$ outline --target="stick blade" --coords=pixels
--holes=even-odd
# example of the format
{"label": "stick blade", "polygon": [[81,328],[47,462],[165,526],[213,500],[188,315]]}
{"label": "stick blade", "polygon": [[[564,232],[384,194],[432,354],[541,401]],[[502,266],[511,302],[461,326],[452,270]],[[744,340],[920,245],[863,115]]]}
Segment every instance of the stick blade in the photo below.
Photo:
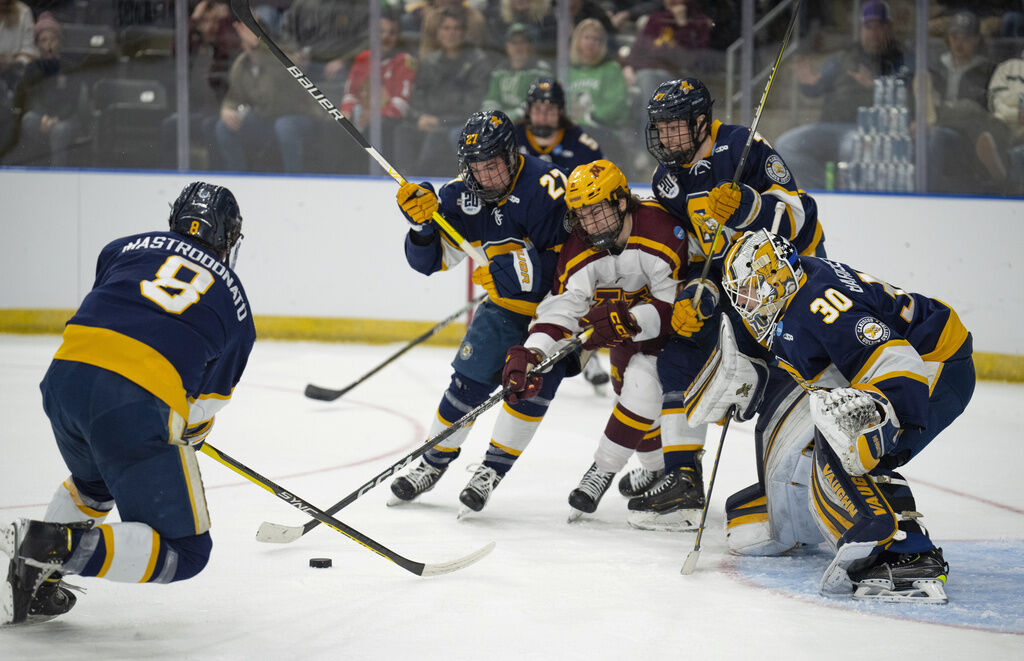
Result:
{"label": "stick blade", "polygon": [[693,573],[696,567],[700,554],[700,550],[694,549],[689,552],[681,568],[680,573],[683,575],[689,575]]}
{"label": "stick blade", "polygon": [[460,570],[473,564],[489,554],[496,547],[496,542],[492,541],[483,547],[472,553],[459,559],[449,562],[433,564],[424,564],[420,576],[436,576],[451,573]]}
{"label": "stick blade", "polygon": [[294,542],[302,536],[304,530],[303,526],[288,526],[264,521],[260,526],[256,534],[256,540],[260,542],[284,544]]}
{"label": "stick blade", "polygon": [[313,384],[307,384],[303,394],[308,398],[323,401],[333,401],[339,398],[344,392],[321,387]]}

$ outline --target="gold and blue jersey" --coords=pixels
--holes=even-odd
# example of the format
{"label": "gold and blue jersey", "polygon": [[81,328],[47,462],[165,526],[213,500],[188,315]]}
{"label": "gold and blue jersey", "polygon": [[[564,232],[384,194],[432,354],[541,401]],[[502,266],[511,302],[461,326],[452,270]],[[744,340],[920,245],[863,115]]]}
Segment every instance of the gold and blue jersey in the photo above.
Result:
{"label": "gold and blue jersey", "polygon": [[[534,293],[525,293],[512,297],[496,297],[491,300],[505,309],[531,316],[553,280],[559,252],[567,237],[567,231],[564,226],[566,174],[550,163],[524,155],[511,190],[506,198],[496,203],[486,203],[472,192],[460,178],[449,181],[438,192],[439,212],[466,241],[483,250],[489,259],[517,250],[534,248],[539,253],[541,285]],[[404,244],[408,263],[416,270],[427,275],[452,268],[466,257],[455,242],[440,232],[440,239],[419,247],[408,236]]]}
{"label": "gold and blue jersey", "polygon": [[545,146],[539,145],[527,130],[525,124],[516,124],[515,129],[516,139],[520,152],[525,155],[531,155],[552,163],[560,168],[568,175],[579,165],[589,163],[603,158],[602,152],[596,140],[588,134],[579,126],[572,126],[569,130],[559,129],[560,137],[553,144]]}
{"label": "gold and blue jersey", "polygon": [[[766,229],[789,239],[801,255],[813,255],[824,237],[817,215],[817,207],[814,199],[799,189],[791,172],[779,155],[763,137],[756,133],[738,182],[752,187],[762,197],[759,209],[753,217],[734,219],[722,231],[729,242],[739,232]],[[711,144],[706,152],[698,155],[692,163],[670,168],[660,163],[654,174],[651,186],[656,199],[678,218],[688,220],[690,229],[701,239],[704,254],[708,253],[715,226],[709,223],[708,193],[722,182],[731,182],[750,131],[747,127],[723,124],[716,120],[711,126]],[[779,201],[785,205],[774,230],[776,205]]]}
{"label": "gold and blue jersey", "polygon": [[905,291],[842,263],[816,257],[800,257],[806,279],[784,310],[771,339],[771,350],[783,367],[804,387],[853,387],[880,392],[892,404],[902,427],[927,427],[929,394],[946,361],[969,349],[968,332],[953,309],[942,301]]}
{"label": "gold and blue jersey", "polygon": [[229,399],[244,369],[256,336],[247,297],[236,274],[210,251],[189,241],[185,236],[170,232],[152,232],[117,239],[103,248],[98,259],[94,285],[68,323],[55,359],[88,363],[119,374],[151,392],[191,424],[210,419]]}

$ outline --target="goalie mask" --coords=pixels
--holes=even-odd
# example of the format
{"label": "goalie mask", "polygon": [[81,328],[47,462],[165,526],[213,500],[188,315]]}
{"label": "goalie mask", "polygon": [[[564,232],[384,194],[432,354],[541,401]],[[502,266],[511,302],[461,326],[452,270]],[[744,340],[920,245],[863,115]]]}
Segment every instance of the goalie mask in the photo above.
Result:
{"label": "goalie mask", "polygon": [[681,166],[692,161],[700,145],[710,133],[712,101],[709,92],[703,83],[695,78],[665,81],[654,92],[647,106],[648,120],[646,131],[647,149],[652,156],[665,166]]}
{"label": "goalie mask", "polygon": [[624,207],[618,202],[631,197],[628,182],[620,169],[608,160],[599,160],[576,167],[568,177],[566,191],[566,204],[568,208],[566,219],[566,229],[575,232],[597,250],[613,250],[617,248],[616,242],[621,232],[629,204]]}
{"label": "goalie mask", "polygon": [[501,111],[477,112],[470,116],[460,134],[458,149],[460,173],[469,190],[486,202],[493,203],[504,199],[512,189],[521,161],[511,120]]}
{"label": "goalie mask", "polygon": [[758,341],[762,342],[771,334],[783,309],[806,279],[796,249],[788,240],[764,230],[743,234],[732,246],[726,254],[722,284],[735,308],[742,317]]}
{"label": "goalie mask", "polygon": [[[203,182],[193,182],[185,187],[173,204],[169,219],[169,230],[187,236],[194,241],[212,250],[233,268],[237,254],[237,247],[241,238],[242,217],[235,197],[227,188]],[[227,256],[232,248],[236,248],[234,255],[228,261]]]}

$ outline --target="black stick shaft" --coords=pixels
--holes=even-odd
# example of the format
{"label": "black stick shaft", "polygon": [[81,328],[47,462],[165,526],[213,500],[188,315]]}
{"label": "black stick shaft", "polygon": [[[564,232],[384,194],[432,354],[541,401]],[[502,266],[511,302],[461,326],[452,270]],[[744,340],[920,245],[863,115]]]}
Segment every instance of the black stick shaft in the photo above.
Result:
{"label": "black stick shaft", "polygon": [[341,397],[411,349],[429,339],[484,299],[487,294],[482,294],[398,350],[381,363],[355,381],[343,388],[338,390],[326,388],[312,384],[307,385],[304,392],[306,397],[323,401],[333,401]]}

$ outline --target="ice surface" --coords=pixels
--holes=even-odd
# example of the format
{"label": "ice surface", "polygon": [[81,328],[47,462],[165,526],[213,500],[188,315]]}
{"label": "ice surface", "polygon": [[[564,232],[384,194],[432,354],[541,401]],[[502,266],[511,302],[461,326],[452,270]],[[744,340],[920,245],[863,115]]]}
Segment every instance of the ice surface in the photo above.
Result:
{"label": "ice surface", "polygon": [[[948,606],[867,605],[817,596],[815,586],[828,557],[814,553],[778,559],[736,558],[725,552],[722,509],[727,495],[755,481],[752,424],[734,424],[729,430],[696,573],[683,577],[678,572],[694,541],[694,534],[642,532],[627,527],[625,500],[611,489],[595,514],[567,525],[567,495],[591,463],[594,446],[613,404],[580,379],[566,381],[535,439],[482,512],[457,521],[458,494],[472,475],[464,469],[483,457],[494,411],[479,420],[458,461],[422,502],[388,509],[386,484],[371,491],[338,514],[345,523],[412,560],[443,563],[496,540],[496,550],[473,567],[432,579],[416,577],[323,525],[288,546],[254,542],[260,521],[299,525],[306,520],[299,512],[205,456],[201,457],[215,540],[211,563],[196,579],[172,585],[126,585],[95,579],[71,580],[89,589],[72,612],[52,622],[0,630],[0,659],[559,659],[863,659],[866,652],[901,659],[1024,659],[1024,495],[1018,474],[1024,460],[1018,414],[1024,397],[1022,385],[981,383],[967,412],[904,471],[914,485],[919,508],[951,566]],[[309,401],[300,394],[307,382],[341,388],[386,358],[397,346],[258,342],[246,375],[209,439],[217,448],[324,509],[421,444],[435,406],[449,379],[450,348],[418,347],[334,403]],[[0,336],[0,415],[3,421],[0,479],[0,520],[42,515],[55,488],[66,475],[39,401],[37,385],[60,338]],[[311,569],[310,557],[331,557],[333,569]],[[717,428],[709,432],[707,465],[719,439]]]}

